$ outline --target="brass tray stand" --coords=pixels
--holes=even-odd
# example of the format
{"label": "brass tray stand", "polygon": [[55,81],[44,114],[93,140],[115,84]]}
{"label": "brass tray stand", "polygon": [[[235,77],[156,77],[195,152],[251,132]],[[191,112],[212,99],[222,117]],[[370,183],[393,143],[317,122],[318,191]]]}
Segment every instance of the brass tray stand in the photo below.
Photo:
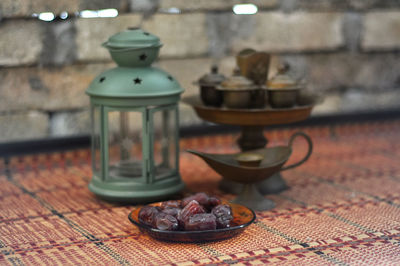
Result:
{"label": "brass tray stand", "polygon": [[[315,97],[307,97],[299,100],[299,104],[291,108],[278,109],[269,107],[268,106],[262,109],[230,109],[222,107],[217,107],[205,106],[198,95],[183,98],[183,102],[193,107],[197,115],[204,120],[218,124],[241,126],[241,134],[237,141],[238,146],[240,147],[241,151],[245,151],[263,148],[268,144],[268,140],[264,135],[264,127],[272,125],[286,124],[303,121],[308,118],[316,102]],[[288,188],[287,184],[279,172],[267,179],[257,184],[259,191],[263,194],[278,193]],[[243,185],[223,178],[219,186],[225,192],[237,194],[241,192]]]}

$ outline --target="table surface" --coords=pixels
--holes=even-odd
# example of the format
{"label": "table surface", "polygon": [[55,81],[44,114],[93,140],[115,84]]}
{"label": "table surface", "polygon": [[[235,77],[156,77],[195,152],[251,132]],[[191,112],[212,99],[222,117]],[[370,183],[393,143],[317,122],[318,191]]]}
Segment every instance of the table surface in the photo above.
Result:
{"label": "table surface", "polygon": [[[132,265],[163,264],[191,265],[196,264],[231,264],[248,265],[270,263],[282,265],[286,264],[317,265],[400,265],[400,120],[393,121],[300,128],[312,136],[315,148],[309,161],[296,169],[284,172],[283,176],[291,188],[278,195],[267,195],[278,204],[272,211],[258,212],[256,222],[235,238],[218,242],[194,244],[166,243],[156,241],[143,234],[128,221],[127,215],[133,207],[107,203],[96,198],[87,188],[91,175],[89,150],[78,150],[59,153],[32,155],[0,159],[0,264],[99,265],[128,264]],[[229,200],[235,195],[225,194],[216,188],[220,177],[196,156],[183,152],[180,157],[182,176],[189,190],[210,192]],[[237,152],[234,142],[238,135],[220,135],[181,139],[181,150],[189,148],[209,152]],[[294,130],[274,130],[266,132],[271,145],[285,144]],[[306,145],[301,139],[294,143],[294,153],[290,161],[301,158]]]}

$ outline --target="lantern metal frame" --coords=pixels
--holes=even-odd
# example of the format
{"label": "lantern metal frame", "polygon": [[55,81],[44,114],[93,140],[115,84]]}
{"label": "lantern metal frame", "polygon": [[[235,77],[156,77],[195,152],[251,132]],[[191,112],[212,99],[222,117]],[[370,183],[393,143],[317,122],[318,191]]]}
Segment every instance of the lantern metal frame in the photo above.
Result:
{"label": "lantern metal frame", "polygon": [[[158,54],[158,50],[162,45],[156,36],[135,28],[124,31],[113,36],[103,45],[108,49],[118,66],[102,73],[96,77],[85,92],[90,96],[92,128],[92,162],[93,176],[88,188],[99,197],[111,201],[134,203],[145,203],[165,199],[185,188],[179,173],[179,122],[178,101],[183,90],[177,81],[168,73],[156,67],[152,67],[151,64]],[[141,176],[122,176],[111,174],[110,149],[111,145],[109,136],[110,125],[109,121],[111,112],[119,112],[119,119],[123,120],[122,114],[132,112],[141,113],[141,162],[133,162],[132,157],[128,156],[129,161],[123,162],[122,149],[117,161],[116,172],[123,168],[125,163],[130,166],[119,173],[123,173],[132,168],[127,162],[141,164]],[[161,145],[161,162],[166,162],[167,167],[157,168],[155,157],[156,130],[155,117],[158,112],[162,112],[161,119],[161,136],[160,141],[165,141],[165,146]],[[166,120],[174,122],[171,135]],[[99,117],[96,125],[95,109],[97,108]],[[119,129],[120,136],[124,135],[121,122]],[[98,160],[97,151],[100,156],[100,169],[97,169]],[[173,148],[174,155],[169,155],[169,148]],[[162,173],[165,169],[166,173],[157,175],[157,170]],[[167,113],[175,113],[169,119]],[[116,137],[119,142],[124,137]]]}
{"label": "lantern metal frame", "polygon": [[[157,177],[155,171],[156,167],[154,159],[154,144],[155,140],[154,127],[154,114],[159,111],[174,111],[175,116],[173,119],[177,124],[179,120],[178,104],[172,104],[168,105],[163,105],[151,108],[141,107],[113,107],[102,105],[92,105],[91,112],[92,120],[94,124],[94,108],[99,108],[101,128],[99,137],[100,139],[100,147],[98,147],[100,154],[100,173],[93,172],[93,176],[88,188],[94,193],[104,199],[111,201],[141,203],[163,199],[182,190],[184,186],[179,173],[179,130],[175,130],[175,164],[173,169],[165,175]],[[109,144],[109,118],[108,114],[113,111],[122,112],[137,112],[142,114],[142,166],[143,164],[141,177],[132,178],[126,177],[110,177]],[[95,141],[92,139],[92,169],[96,169]],[[96,136],[96,132],[92,132],[92,138]],[[92,124],[92,131],[96,129]]]}

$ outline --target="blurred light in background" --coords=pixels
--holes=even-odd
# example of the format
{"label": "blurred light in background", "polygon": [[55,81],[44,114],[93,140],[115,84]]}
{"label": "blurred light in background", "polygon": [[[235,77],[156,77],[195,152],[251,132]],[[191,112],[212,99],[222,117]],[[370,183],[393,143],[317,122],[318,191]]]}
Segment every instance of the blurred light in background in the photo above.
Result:
{"label": "blurred light in background", "polygon": [[117,17],[118,15],[118,10],[116,9],[102,9],[104,10],[99,10],[98,12],[98,16],[101,17]]}
{"label": "blurred light in background", "polygon": [[181,10],[179,8],[173,7],[168,9],[167,8],[166,13],[177,14],[181,13]]}
{"label": "blurred light in background", "polygon": [[238,4],[233,6],[233,12],[236,14],[256,14],[258,11],[258,9],[256,5],[252,4]]}
{"label": "blurred light in background", "polygon": [[80,16],[83,18],[94,18],[98,17],[98,15],[97,11],[89,10],[84,10],[80,12]]}
{"label": "blurred light in background", "polygon": [[118,10],[116,9],[105,9],[101,10],[96,10],[98,11],[92,10],[85,10],[81,11],[79,15],[83,18],[87,18],[108,17],[114,17],[118,16]]}
{"label": "blurred light in background", "polygon": [[64,12],[66,11],[60,13],[60,18],[63,19],[67,19],[68,17],[68,12]]}
{"label": "blurred light in background", "polygon": [[55,19],[55,15],[51,12],[42,12],[44,13],[40,13],[38,16],[39,19],[43,21],[51,21]]}

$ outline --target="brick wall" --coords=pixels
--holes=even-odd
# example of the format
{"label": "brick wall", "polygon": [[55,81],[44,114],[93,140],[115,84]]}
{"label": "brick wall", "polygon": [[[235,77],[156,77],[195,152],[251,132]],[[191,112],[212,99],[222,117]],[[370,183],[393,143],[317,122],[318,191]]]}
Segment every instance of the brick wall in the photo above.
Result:
{"label": "brick wall", "polygon": [[[91,80],[100,72],[114,66],[106,50],[100,46],[109,36],[130,26],[137,26],[142,20],[142,13],[147,15],[141,27],[159,36],[164,44],[157,64],[175,76],[186,90],[185,95],[199,93],[192,82],[208,71],[210,66],[217,58],[222,72],[227,75],[231,73],[235,62],[233,55],[243,48],[249,47],[273,53],[273,66],[283,59],[293,65],[292,74],[298,77],[305,77],[309,84],[307,89],[325,95],[325,101],[315,109],[313,115],[326,113],[349,112],[395,108],[400,106],[400,0],[281,0],[262,0],[248,1],[258,5],[259,11],[256,15],[234,15],[231,10],[233,5],[242,1],[236,0],[79,0],[1,0],[0,5],[0,142],[54,136],[89,133],[88,97],[83,93]],[[81,10],[97,10],[105,8],[116,8],[120,14],[114,18],[83,18],[78,15]],[[181,105],[181,125],[189,125],[201,122],[189,107]],[[70,16],[66,19],[56,19],[50,22],[41,21],[31,15],[49,11],[57,15],[66,11]],[[179,14],[169,14],[171,10],[180,10]]]}

